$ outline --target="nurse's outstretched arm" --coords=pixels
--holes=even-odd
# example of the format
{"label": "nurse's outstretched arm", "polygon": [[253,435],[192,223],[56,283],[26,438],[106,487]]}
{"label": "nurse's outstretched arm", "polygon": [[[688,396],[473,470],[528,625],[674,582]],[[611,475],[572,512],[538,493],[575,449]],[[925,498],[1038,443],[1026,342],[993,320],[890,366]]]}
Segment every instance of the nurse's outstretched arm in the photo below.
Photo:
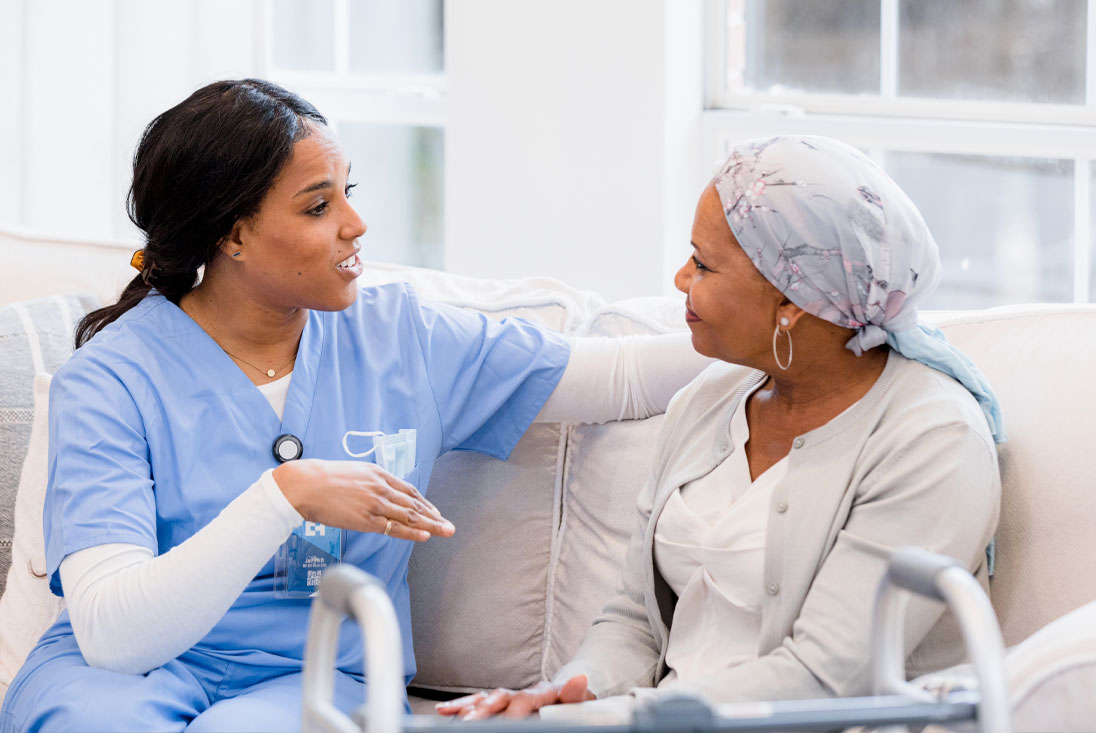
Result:
{"label": "nurse's outstretched arm", "polygon": [[693,348],[689,332],[661,335],[636,335],[616,338],[582,337],[573,338],[570,358],[560,381],[536,417],[537,422],[565,422],[602,423],[617,420],[640,419],[663,413],[674,395],[715,360],[697,353]]}
{"label": "nurse's outstretched arm", "polygon": [[[61,561],[60,575],[76,640],[90,666],[139,675],[163,665],[191,648],[215,625],[294,528],[304,519],[365,531],[383,532],[391,518],[390,535],[418,540],[435,535],[451,536],[453,528],[414,488],[373,465],[305,460],[296,462],[303,469],[295,481],[319,477],[337,490],[331,499],[348,503],[338,510],[312,508],[313,492],[300,485],[290,492],[304,497],[299,511],[275,479],[273,470],[266,472],[200,531],[162,555],[154,556],[148,548],[126,544],[105,544],[74,552]],[[376,501],[361,500],[362,493],[375,495]]]}
{"label": "nurse's outstretched arm", "polygon": [[374,464],[357,461],[305,460],[286,462],[274,470],[274,477],[286,498],[306,520],[355,531],[382,533],[401,539],[424,541],[433,536],[451,537],[455,528],[414,486],[386,472]]}

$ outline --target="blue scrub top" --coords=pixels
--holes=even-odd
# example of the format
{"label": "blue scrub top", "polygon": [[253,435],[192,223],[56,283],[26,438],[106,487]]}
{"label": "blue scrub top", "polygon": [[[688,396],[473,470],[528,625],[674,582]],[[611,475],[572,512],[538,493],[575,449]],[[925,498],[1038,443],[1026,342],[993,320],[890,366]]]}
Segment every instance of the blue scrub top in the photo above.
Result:
{"label": "blue scrub top", "polygon": [[[80,348],[55,376],[50,391],[49,479],[43,516],[50,589],[61,596],[58,567],[65,555],[103,543],[134,543],[161,554],[191,537],[276,462],[271,451],[274,437],[288,432],[302,439],[305,457],[348,460],[341,442],[347,430],[395,433],[404,428],[417,429],[417,464],[408,480],[425,494],[436,457],[449,450],[474,450],[505,460],[560,379],[570,354],[566,339],[518,318],[494,322],[477,313],[445,305],[420,303],[410,285],[399,283],[362,289],[354,305],[341,312],[310,312],[302,337],[281,422],[259,390],[214,341],[181,309],[154,292]],[[194,648],[226,660],[300,669],[307,629],[309,601],[275,599],[271,558],[222,619]],[[344,558],[379,578],[387,587],[402,625],[406,680],[415,674],[406,571],[413,543],[372,533],[346,532]],[[341,635],[337,667],[352,674],[362,672],[362,647],[357,628],[347,623]],[[361,439],[355,453],[372,447],[367,439]],[[67,626],[67,612],[57,623]]]}

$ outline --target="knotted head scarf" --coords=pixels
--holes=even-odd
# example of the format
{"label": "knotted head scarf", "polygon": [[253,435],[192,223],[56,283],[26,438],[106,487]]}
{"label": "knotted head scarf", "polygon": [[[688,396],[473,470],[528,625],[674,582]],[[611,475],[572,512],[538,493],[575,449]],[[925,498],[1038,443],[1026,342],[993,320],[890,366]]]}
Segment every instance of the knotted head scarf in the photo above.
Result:
{"label": "knotted head scarf", "polygon": [[885,342],[905,357],[918,360],[951,376],[964,385],[980,403],[997,443],[1005,440],[999,405],[987,381],[970,359],[949,344],[940,330],[918,321],[918,306],[940,281],[939,249],[916,206],[889,176],[867,156],[848,145],[829,138],[813,136],[781,136],[740,142],[714,179],[728,223],[740,245],[766,279],[803,311],[854,332],[846,346],[858,355]]}

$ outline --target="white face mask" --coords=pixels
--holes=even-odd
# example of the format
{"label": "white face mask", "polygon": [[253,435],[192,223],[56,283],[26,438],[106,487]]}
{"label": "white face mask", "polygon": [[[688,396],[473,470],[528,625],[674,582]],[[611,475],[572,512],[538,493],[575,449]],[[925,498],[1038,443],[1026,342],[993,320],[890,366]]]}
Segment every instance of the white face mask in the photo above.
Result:
{"label": "white face mask", "polygon": [[354,458],[361,458],[369,456],[377,450],[376,440],[374,440],[374,447],[366,452],[360,453],[356,453],[351,450],[348,444],[348,439],[353,436],[364,437],[371,437],[382,436],[385,434],[381,431],[373,431],[367,432],[353,431],[349,431],[343,436],[342,445],[345,452],[350,456]]}
{"label": "white face mask", "polygon": [[[415,467],[417,430],[413,429],[402,429],[396,434],[387,435],[379,431],[362,432],[349,430],[343,437],[343,446],[346,453],[352,457],[363,458],[375,453],[375,463],[399,478],[406,478]],[[347,440],[352,436],[373,437],[373,448],[363,453],[355,453],[350,450]]]}

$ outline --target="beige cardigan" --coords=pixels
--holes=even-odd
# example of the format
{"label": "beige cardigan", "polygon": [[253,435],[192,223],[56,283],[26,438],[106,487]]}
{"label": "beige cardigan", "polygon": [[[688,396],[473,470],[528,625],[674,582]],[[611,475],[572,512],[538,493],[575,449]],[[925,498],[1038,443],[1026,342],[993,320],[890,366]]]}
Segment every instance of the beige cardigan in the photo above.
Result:
{"label": "beige cardigan", "polygon": [[[844,414],[794,440],[787,473],[772,493],[765,554],[766,601],[763,607],[759,657],[709,677],[665,688],[695,690],[713,702],[870,695],[870,621],[874,596],[892,550],[910,544],[960,559],[986,587],[985,549],[999,520],[1000,481],[996,451],[983,414],[973,397],[951,377],[892,352],[883,373],[865,396]],[[638,499],[638,523],[626,554],[618,590],[589,629],[573,659],[553,677],[559,683],[579,673],[588,675],[591,689],[599,698],[655,686],[667,671],[664,660],[675,598],[655,567],[652,548],[655,525],[668,497],[678,488],[710,472],[733,450],[728,423],[741,396],[765,375],[739,366],[716,362],[677,395],[670,404],[658,443],[652,477]],[[951,665],[962,658],[962,641],[953,619],[935,602],[918,600],[910,602],[906,625],[907,671],[911,676]]]}

